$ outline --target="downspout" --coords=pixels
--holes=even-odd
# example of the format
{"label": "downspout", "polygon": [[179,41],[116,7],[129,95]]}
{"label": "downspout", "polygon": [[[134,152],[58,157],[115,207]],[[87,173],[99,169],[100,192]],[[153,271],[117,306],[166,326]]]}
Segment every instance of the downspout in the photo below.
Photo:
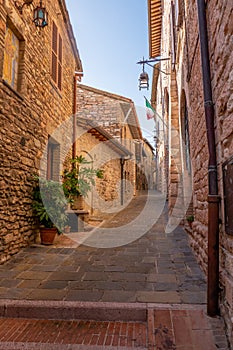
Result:
{"label": "downspout", "polygon": [[76,117],[77,109],[77,81],[78,77],[76,73],[75,72],[74,79],[74,88],[73,105],[73,135],[72,152],[72,158],[74,159],[76,156],[76,147],[77,129],[77,115]]}
{"label": "downspout", "polygon": [[77,82],[80,81],[83,74],[82,72],[75,72],[74,79],[74,83],[73,81],[74,86],[73,99],[73,134],[72,153],[72,158],[75,158],[77,154],[76,140],[77,136]]}
{"label": "downspout", "polygon": [[124,203],[124,167],[125,159],[123,158],[120,159],[121,171],[121,198],[120,196],[121,200],[121,205],[125,204]]}
{"label": "downspout", "polygon": [[206,125],[209,154],[208,177],[208,185],[209,189],[208,200],[208,274],[207,297],[207,311],[208,315],[213,317],[219,313],[218,299],[219,287],[219,198],[218,191],[217,168],[214,122],[214,105],[212,99],[212,93],[210,71],[210,63],[208,45],[208,39],[206,15],[206,7],[205,0],[197,0],[200,44],[203,81],[204,103]]}

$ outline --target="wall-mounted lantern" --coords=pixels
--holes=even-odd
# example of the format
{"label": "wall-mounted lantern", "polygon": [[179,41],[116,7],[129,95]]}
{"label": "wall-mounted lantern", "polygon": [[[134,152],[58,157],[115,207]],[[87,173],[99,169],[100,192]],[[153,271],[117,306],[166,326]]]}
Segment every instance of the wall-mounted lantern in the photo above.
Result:
{"label": "wall-mounted lantern", "polygon": [[[40,5],[38,6],[34,9],[33,22],[35,23],[36,27],[43,28],[48,25],[48,12],[47,12],[45,7],[43,7],[42,2],[42,0],[40,0]],[[15,0],[15,6],[21,15],[25,5],[31,5],[33,2],[33,0],[23,0],[25,1],[21,4],[20,5],[18,0]]]}
{"label": "wall-mounted lantern", "polygon": [[40,5],[36,7],[36,9],[34,11],[34,17],[33,21],[37,27],[43,28],[48,25],[48,12],[47,12],[45,7],[43,7],[42,2],[42,0],[40,0]]}

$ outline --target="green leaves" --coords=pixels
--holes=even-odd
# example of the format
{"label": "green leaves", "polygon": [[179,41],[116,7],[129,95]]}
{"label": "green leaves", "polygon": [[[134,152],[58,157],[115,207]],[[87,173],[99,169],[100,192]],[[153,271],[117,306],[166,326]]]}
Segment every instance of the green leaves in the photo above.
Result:
{"label": "green leaves", "polygon": [[48,228],[56,227],[60,233],[63,229],[67,221],[67,216],[65,212],[67,203],[66,199],[64,195],[62,184],[58,182],[50,180],[46,180],[38,177],[39,176],[34,176],[35,184],[33,191],[33,202],[32,206],[34,211],[38,218],[41,225]]}
{"label": "green leaves", "polygon": [[65,169],[63,173],[63,187],[65,195],[71,203],[74,197],[79,195],[86,196],[91,189],[91,187],[95,185],[95,177],[103,178],[103,170],[99,169],[94,169],[92,166],[88,167],[82,165],[87,164],[92,164],[92,162],[88,161],[82,155],[70,160],[72,167],[71,169]]}

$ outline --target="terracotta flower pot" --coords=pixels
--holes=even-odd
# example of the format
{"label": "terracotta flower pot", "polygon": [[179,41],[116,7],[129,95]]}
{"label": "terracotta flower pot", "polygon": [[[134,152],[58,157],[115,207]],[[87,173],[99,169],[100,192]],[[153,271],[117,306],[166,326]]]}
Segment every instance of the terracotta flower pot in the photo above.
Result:
{"label": "terracotta flower pot", "polygon": [[41,244],[44,245],[52,245],[54,240],[57,233],[57,228],[40,228],[40,232]]}

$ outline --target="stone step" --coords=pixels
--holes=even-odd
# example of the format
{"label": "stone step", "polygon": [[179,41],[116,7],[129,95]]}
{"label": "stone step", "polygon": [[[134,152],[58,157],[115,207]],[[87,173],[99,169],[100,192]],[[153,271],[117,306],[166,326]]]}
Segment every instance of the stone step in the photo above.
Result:
{"label": "stone step", "polygon": [[106,321],[146,321],[147,317],[147,305],[144,303],[129,303],[95,302],[58,301],[19,300],[0,300],[0,317],[11,318],[24,318],[47,319],[70,320],[76,320],[81,319],[85,320]]}

